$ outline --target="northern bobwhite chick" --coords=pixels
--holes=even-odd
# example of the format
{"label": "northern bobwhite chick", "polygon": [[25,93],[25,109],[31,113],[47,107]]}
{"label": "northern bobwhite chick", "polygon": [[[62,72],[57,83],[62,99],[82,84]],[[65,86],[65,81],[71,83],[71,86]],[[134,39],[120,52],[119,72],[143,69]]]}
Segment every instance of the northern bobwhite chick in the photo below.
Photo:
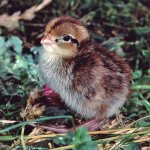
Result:
{"label": "northern bobwhite chick", "polygon": [[130,86],[131,72],[130,68],[126,62],[121,58],[112,52],[108,51],[99,44],[90,41],[89,34],[87,30],[83,24],[78,20],[71,17],[66,16],[62,16],[54,19],[49,22],[46,27],[45,33],[41,41],[44,48],[45,49],[41,52],[39,65],[40,69],[41,75],[46,83],[59,95],[66,105],[79,114],[83,117],[89,119],[94,119],[85,124],[89,130],[93,130],[98,128],[98,123],[106,118],[108,118],[115,114],[128,98],[130,91]]}

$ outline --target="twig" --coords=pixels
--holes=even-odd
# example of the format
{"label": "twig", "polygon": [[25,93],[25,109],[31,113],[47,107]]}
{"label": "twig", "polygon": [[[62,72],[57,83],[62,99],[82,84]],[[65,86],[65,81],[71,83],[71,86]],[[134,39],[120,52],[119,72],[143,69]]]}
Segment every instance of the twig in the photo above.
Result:
{"label": "twig", "polygon": [[11,124],[20,122],[22,121],[9,120],[0,120],[0,123],[7,124]]}
{"label": "twig", "polygon": [[75,123],[73,117],[68,115],[64,115],[60,116],[54,116],[39,118],[34,120],[24,121],[26,122],[21,122],[15,125],[13,125],[7,128],[0,130],[0,134],[7,132],[11,130],[25,125],[29,125],[32,124],[33,125],[35,123],[42,121],[50,120],[55,119],[66,119],[64,118],[69,119],[70,119],[72,123],[74,130],[75,128]]}
{"label": "twig", "polygon": [[147,116],[146,116],[135,121],[128,125],[127,124],[127,128],[131,126],[137,122],[144,119],[150,118],[150,115],[149,115]]}
{"label": "twig", "polygon": [[25,126],[23,126],[21,132],[21,137],[20,137],[23,150],[26,150],[26,147],[24,139],[24,134]]}
{"label": "twig", "polygon": [[50,150],[62,150],[73,149],[74,147],[74,145],[67,145],[69,146],[65,146],[52,149]]}
{"label": "twig", "polygon": [[40,4],[32,6],[31,7],[27,9],[21,14],[21,11],[20,10],[15,12],[11,15],[9,15],[5,13],[1,15],[0,16],[0,26],[6,27],[7,29],[12,30],[19,27],[19,21],[22,20],[31,20],[35,18],[37,12],[44,8],[45,7],[53,1],[54,0],[42,0],[42,2]]}
{"label": "twig", "polygon": [[140,137],[140,139],[134,141],[137,142],[141,143],[146,142],[150,142],[150,135],[148,136],[147,136],[143,138]]}
{"label": "twig", "polygon": [[52,0],[43,0],[39,5],[35,5],[26,10],[23,14],[20,15],[20,19],[27,20],[31,20],[35,17],[35,13],[36,13],[52,2]]}
{"label": "twig", "polygon": [[[110,134],[117,135],[119,134],[114,132],[118,132],[122,130],[124,130],[120,133],[122,136],[126,134],[130,134],[134,132],[136,131],[134,130],[138,131],[141,130],[145,130],[150,132],[150,127],[144,127],[146,128],[141,127],[143,128],[134,128],[120,129],[115,129],[109,130],[97,131],[89,132],[87,133],[91,135],[106,134]],[[47,135],[42,135],[34,136],[30,136],[26,139],[31,139],[44,138],[48,138],[58,136],[64,136],[67,134],[49,134]],[[122,132],[128,131],[129,129],[130,133],[121,134],[124,133]]]}
{"label": "twig", "polygon": [[28,26],[32,26],[39,27],[44,27],[45,25],[46,24],[34,23],[27,23],[21,22],[20,24]]}
{"label": "twig", "polygon": [[[109,143],[111,141],[115,140],[115,141],[119,139],[124,137],[125,135],[120,135],[118,136],[113,137],[102,139],[101,139],[94,141],[98,144],[102,144]],[[133,133],[127,134],[126,135],[127,136],[132,135],[132,137],[133,137],[144,134],[149,134],[150,132],[150,130],[145,130],[147,131],[142,131],[137,133]]]}
{"label": "twig", "polygon": [[[125,136],[123,135],[119,135],[121,136],[117,136],[103,139],[98,140],[94,141],[98,144],[100,144],[109,143],[110,141],[114,141],[115,140],[116,141],[122,138],[123,137]],[[67,145],[69,146],[65,146],[57,148],[51,149],[54,150],[62,150],[73,149],[74,147],[74,145]],[[149,132],[150,132],[150,131],[143,131],[145,132],[134,133],[133,136],[138,135],[145,134]],[[147,140],[149,141],[148,138]],[[143,142],[142,140],[141,142]],[[145,140],[146,142],[146,139]]]}
{"label": "twig", "polygon": [[[137,120],[128,125],[127,126],[126,128],[114,129],[103,130],[95,131],[87,132],[91,135],[106,134],[110,134],[116,132],[118,133],[116,134],[124,133],[122,132],[132,131],[136,129],[142,129],[140,128],[128,128],[137,122],[143,119],[149,118],[150,116],[150,115],[145,117],[144,117]],[[18,122],[23,124],[24,123],[32,126],[36,126],[36,124],[34,124],[38,122],[33,122],[31,121],[24,122],[12,120],[0,120],[1,123],[8,124],[16,123]],[[35,138],[38,137],[36,138],[49,137],[55,137],[57,135],[62,136],[66,134],[51,134],[49,135],[43,135],[35,136]],[[33,123],[31,124],[30,122],[31,122]],[[147,128],[149,127],[144,127]]]}

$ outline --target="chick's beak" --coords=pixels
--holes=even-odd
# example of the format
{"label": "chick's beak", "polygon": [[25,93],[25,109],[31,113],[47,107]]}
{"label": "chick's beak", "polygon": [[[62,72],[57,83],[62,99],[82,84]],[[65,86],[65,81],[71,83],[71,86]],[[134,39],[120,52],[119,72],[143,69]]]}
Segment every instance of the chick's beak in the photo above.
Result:
{"label": "chick's beak", "polygon": [[41,44],[43,44],[50,45],[55,43],[56,42],[52,40],[46,35],[44,36],[43,36],[41,40]]}

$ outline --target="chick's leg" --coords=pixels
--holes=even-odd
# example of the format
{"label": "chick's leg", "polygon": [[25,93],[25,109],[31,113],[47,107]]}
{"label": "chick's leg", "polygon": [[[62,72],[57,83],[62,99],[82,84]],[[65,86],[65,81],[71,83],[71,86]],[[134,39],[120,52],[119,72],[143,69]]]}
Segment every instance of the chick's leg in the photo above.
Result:
{"label": "chick's leg", "polygon": [[[92,120],[87,121],[75,127],[75,129],[78,129],[80,127],[85,127],[89,130],[87,131],[93,131],[99,129],[103,129],[103,125],[105,124],[107,119],[101,120],[101,121],[96,119],[92,119]],[[50,125],[48,126],[42,125],[41,127],[49,131],[55,132],[58,133],[65,133],[71,131],[75,131],[74,128],[66,128],[59,126]]]}

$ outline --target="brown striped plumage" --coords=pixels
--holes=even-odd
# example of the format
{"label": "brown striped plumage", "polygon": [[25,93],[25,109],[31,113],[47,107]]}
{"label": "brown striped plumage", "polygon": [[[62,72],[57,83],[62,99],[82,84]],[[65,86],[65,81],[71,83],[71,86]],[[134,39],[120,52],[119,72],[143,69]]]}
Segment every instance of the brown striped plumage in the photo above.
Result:
{"label": "brown striped plumage", "polygon": [[40,70],[44,80],[53,90],[59,94],[62,99],[66,104],[68,106],[83,117],[88,118],[96,118],[96,120],[102,120],[111,116],[114,115],[127,99],[130,92],[130,86],[131,72],[130,68],[127,63],[113,52],[109,52],[99,44],[94,43],[89,40],[89,35],[87,30],[83,24],[80,21],[70,17],[63,16],[52,20],[48,24],[46,28],[45,35],[41,42],[44,46],[44,50],[41,54],[39,66],[40,66]]}

